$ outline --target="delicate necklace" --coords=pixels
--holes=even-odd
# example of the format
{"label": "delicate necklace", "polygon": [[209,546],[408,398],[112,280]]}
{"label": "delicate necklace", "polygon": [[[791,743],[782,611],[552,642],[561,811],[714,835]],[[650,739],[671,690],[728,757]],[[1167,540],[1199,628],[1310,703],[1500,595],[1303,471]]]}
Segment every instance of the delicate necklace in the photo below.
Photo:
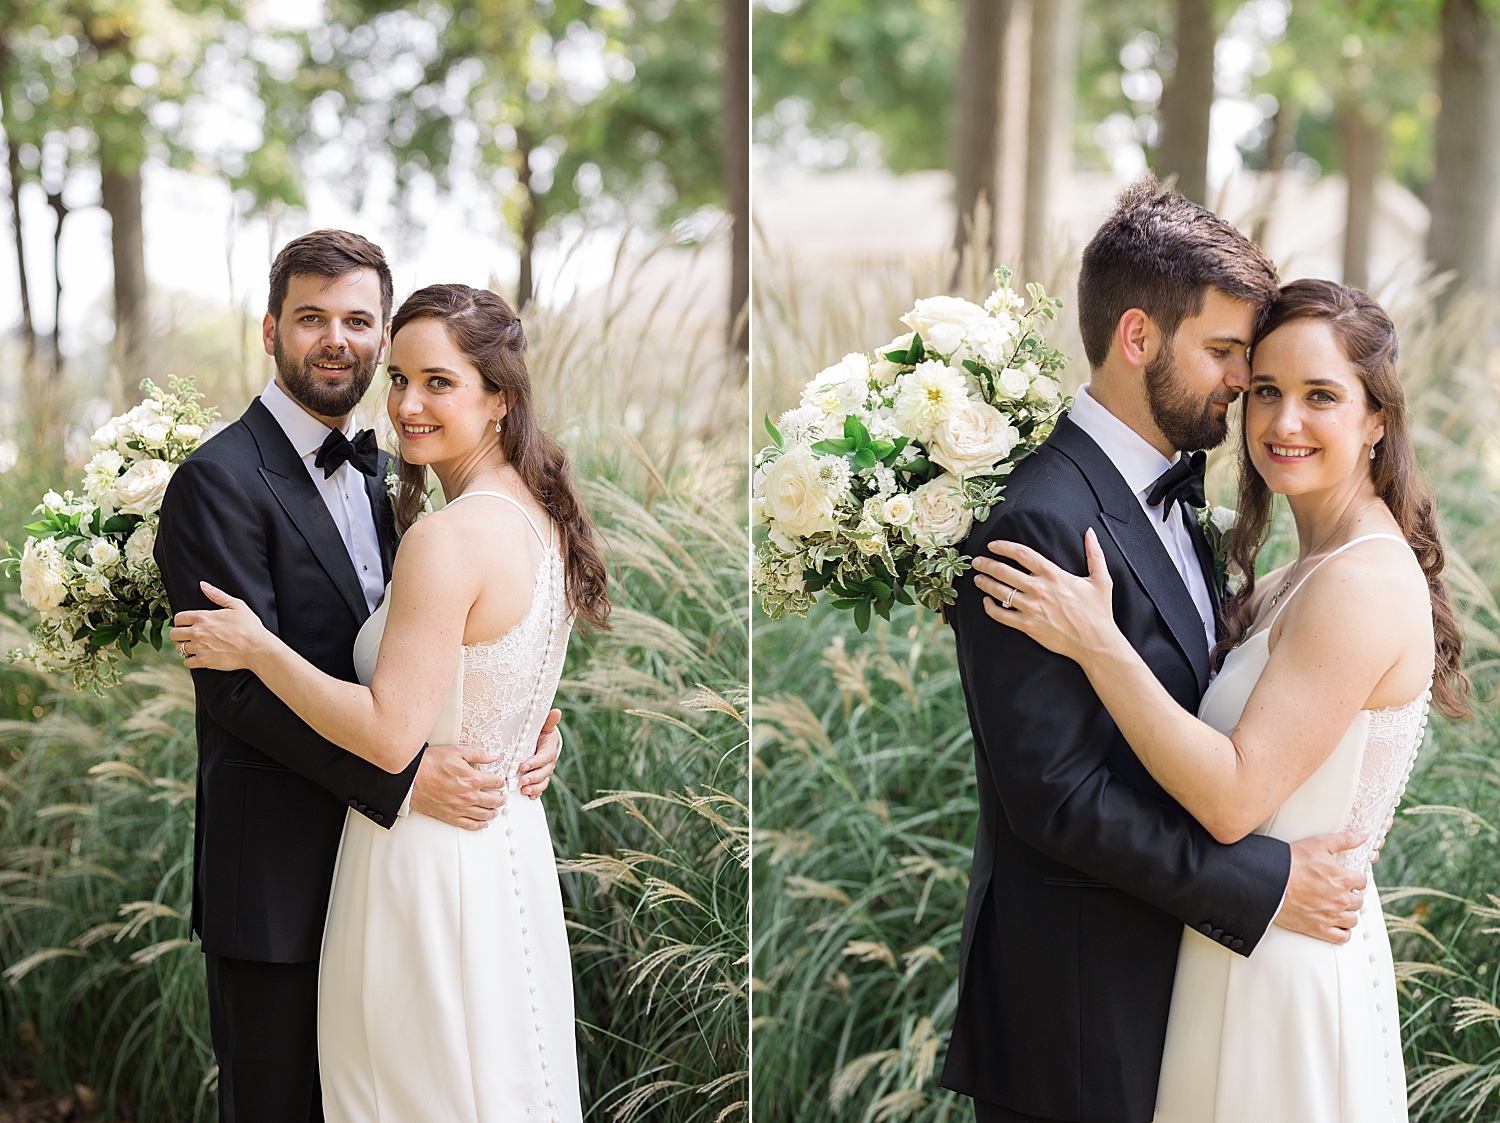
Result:
{"label": "delicate necklace", "polygon": [[460,496],[465,492],[469,484],[479,475],[489,471],[496,470],[505,466],[503,463],[482,468],[474,472],[464,480],[459,491]]}
{"label": "delicate necklace", "polygon": [[1277,591],[1270,597],[1265,606],[1266,612],[1274,607],[1278,599],[1286,593],[1306,557],[1310,557],[1314,555],[1325,545],[1357,514],[1368,507],[1383,502],[1381,498],[1360,506],[1348,515],[1321,541],[1308,554],[1298,558],[1294,565],[1290,574]]}

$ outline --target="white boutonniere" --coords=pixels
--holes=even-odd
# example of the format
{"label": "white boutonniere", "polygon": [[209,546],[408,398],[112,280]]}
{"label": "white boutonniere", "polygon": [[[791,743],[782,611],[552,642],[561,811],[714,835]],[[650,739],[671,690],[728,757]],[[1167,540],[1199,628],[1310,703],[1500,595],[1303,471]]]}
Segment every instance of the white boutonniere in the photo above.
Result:
{"label": "white boutonniere", "polygon": [[[396,461],[392,460],[388,465],[387,472],[385,479],[387,493],[393,506],[397,499],[401,482],[397,472]],[[418,520],[433,512],[431,498],[432,492],[428,491],[423,497],[421,508],[417,515]]]}
{"label": "white boutonniere", "polygon": [[1228,538],[1237,521],[1237,511],[1226,507],[1207,505],[1196,510],[1198,523],[1210,548],[1214,561],[1215,576],[1221,590],[1226,580],[1228,567]]}

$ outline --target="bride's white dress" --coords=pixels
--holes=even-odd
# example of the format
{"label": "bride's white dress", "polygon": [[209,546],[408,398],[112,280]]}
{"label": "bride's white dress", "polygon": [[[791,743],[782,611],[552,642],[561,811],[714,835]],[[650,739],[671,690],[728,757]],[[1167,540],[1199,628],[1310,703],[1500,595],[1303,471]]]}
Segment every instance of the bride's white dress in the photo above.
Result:
{"label": "bride's white dress", "polygon": [[[1190,927],[1184,930],[1171,1005],[1155,1120],[1161,1123],[1404,1123],[1408,1117],[1392,956],[1374,879],[1366,887],[1353,939],[1339,946],[1272,926],[1248,958],[1236,954]],[[1422,740],[1430,691],[1402,706],[1359,713],[1328,759],[1257,831],[1289,842],[1360,826],[1372,832],[1369,841],[1346,856],[1351,867],[1365,869],[1388,830]],[[1200,703],[1199,718],[1227,735],[1233,730],[1269,658],[1267,634],[1274,619],[1232,651]],[[1329,556],[1374,538],[1401,539],[1385,534],[1358,537]]]}
{"label": "bride's white dress", "polygon": [[[563,560],[555,544],[531,523],[545,547],[526,616],[500,639],[464,646],[457,672],[428,741],[482,745],[504,751],[496,769],[508,778],[506,805],[485,831],[465,831],[414,811],[384,831],[351,809],[346,820],[325,930],[319,977],[319,1061],[325,1116],[334,1123],[581,1123],[570,958],[559,882],[543,802],[520,795],[515,777],[519,762],[532,751],[559,681],[569,632]],[[366,686],[374,676],[389,596],[358,633],[355,668]],[[467,492],[458,499],[487,495],[514,502],[498,492]]]}

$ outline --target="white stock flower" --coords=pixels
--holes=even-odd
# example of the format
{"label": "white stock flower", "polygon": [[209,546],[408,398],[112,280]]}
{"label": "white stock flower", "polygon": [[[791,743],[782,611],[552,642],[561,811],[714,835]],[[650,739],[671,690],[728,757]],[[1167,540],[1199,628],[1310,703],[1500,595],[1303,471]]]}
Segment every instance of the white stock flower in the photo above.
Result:
{"label": "white stock flower", "polygon": [[973,513],[963,507],[963,496],[957,478],[946,473],[923,485],[911,494],[913,506],[912,528],[918,540],[925,544],[937,546],[950,546],[962,541],[968,534],[973,522]]}
{"label": "white stock flower", "polygon": [[881,516],[883,521],[891,526],[904,527],[911,522],[914,512],[914,504],[911,496],[903,493],[895,495],[884,501]]}
{"label": "white stock flower", "polygon": [[796,448],[778,457],[764,481],[764,495],[767,512],[776,521],[770,532],[776,544],[789,552],[796,550],[795,544],[785,545],[776,539],[776,530],[800,537],[834,529],[834,505],[820,479],[818,458],[806,448]]}
{"label": "white stock flower", "polygon": [[152,559],[156,537],[155,530],[151,525],[142,523],[127,540],[124,551],[127,562],[133,565],[141,565]]}
{"label": "white stock flower", "polygon": [[113,485],[125,463],[124,457],[113,448],[105,448],[98,452],[89,462],[85,469],[84,485],[86,494],[96,499],[104,495]]}
{"label": "white stock flower", "polygon": [[998,366],[1005,361],[1009,347],[1015,336],[1015,322],[1008,316],[998,317],[984,316],[964,323],[965,338],[968,349],[973,355],[992,367]]}
{"label": "white stock flower", "polygon": [[150,515],[157,511],[174,470],[172,465],[159,459],[146,459],[137,462],[115,483],[112,494],[117,509],[123,514]]}
{"label": "white stock flower", "polygon": [[969,301],[950,296],[938,296],[916,300],[913,310],[902,317],[902,322],[913,329],[927,341],[931,339],[933,330],[938,324],[961,325],[972,318],[985,315],[985,310]]}
{"label": "white stock flower", "polygon": [[824,437],[824,421],[825,415],[822,410],[815,406],[802,406],[782,413],[777,425],[786,446],[816,442]]}
{"label": "white stock flower", "polygon": [[996,463],[1009,456],[1020,438],[1019,432],[1004,415],[988,404],[971,399],[957,412],[937,427],[929,444],[929,456],[949,472],[960,475],[986,474],[991,471]]}
{"label": "white stock flower", "polygon": [[67,596],[68,590],[62,559],[53,539],[27,539],[19,567],[22,596],[32,607],[45,614],[61,606]]}
{"label": "white stock flower", "polygon": [[895,491],[897,487],[894,470],[882,464],[877,464],[872,473],[877,492],[881,497],[889,495]]}
{"label": "white stock flower", "polygon": [[965,373],[936,361],[924,361],[900,381],[895,406],[896,419],[904,434],[920,440],[926,440],[935,428],[959,409],[968,398]]}
{"label": "white stock flower", "polygon": [[817,478],[831,501],[837,505],[848,493],[852,484],[852,470],[847,460],[841,456],[828,456],[818,458],[816,472]]}
{"label": "white stock flower", "polygon": [[89,560],[95,567],[106,567],[114,564],[119,558],[120,552],[113,542],[106,538],[97,537],[90,543],[87,553]]}
{"label": "white stock flower", "polygon": [[799,594],[805,592],[805,581],[801,569],[795,569],[787,574],[782,580],[782,587],[786,592]]}

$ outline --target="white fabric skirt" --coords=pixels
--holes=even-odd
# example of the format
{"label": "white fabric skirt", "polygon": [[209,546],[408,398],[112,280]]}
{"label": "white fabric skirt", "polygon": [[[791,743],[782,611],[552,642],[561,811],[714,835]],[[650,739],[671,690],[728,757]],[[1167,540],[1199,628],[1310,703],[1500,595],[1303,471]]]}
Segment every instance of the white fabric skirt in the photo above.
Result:
{"label": "white fabric skirt", "polygon": [[489,828],[473,833],[414,812],[386,832],[352,810],[347,815],[325,931],[319,977],[319,1061],[325,1114],[330,1123],[581,1123],[569,948],[551,840],[542,803],[522,797],[512,780],[505,807]]}

